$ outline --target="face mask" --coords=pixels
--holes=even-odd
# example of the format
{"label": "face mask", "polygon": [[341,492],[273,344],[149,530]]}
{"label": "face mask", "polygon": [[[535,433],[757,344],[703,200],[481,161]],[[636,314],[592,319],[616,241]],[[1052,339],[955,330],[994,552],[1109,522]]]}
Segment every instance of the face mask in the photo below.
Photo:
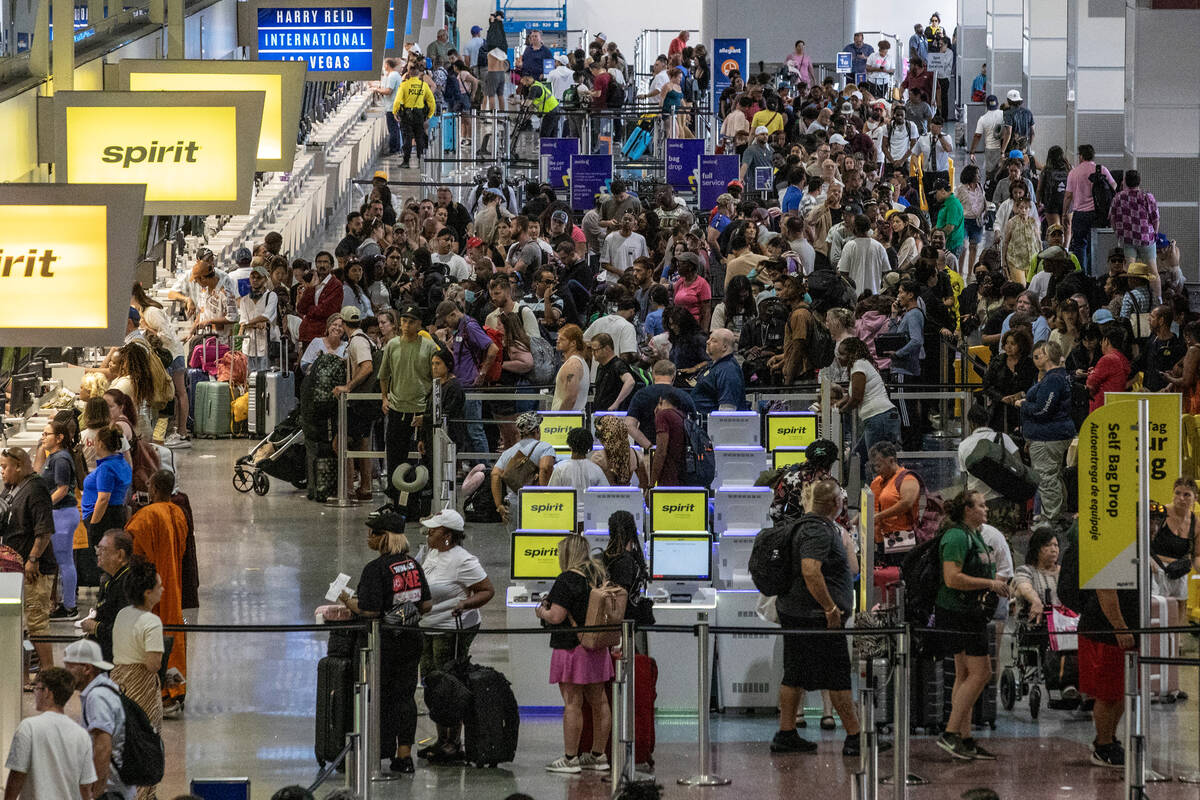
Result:
{"label": "face mask", "polygon": [[471,290],[464,290],[464,298],[467,303],[472,303],[475,301],[476,293]]}

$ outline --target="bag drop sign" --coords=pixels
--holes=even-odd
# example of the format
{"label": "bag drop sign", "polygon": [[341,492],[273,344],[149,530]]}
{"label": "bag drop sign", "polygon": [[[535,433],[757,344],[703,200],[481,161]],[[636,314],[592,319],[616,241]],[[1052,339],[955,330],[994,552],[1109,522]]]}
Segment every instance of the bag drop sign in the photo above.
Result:
{"label": "bag drop sign", "polygon": [[1079,529],[1080,587],[1086,589],[1135,589],[1137,585],[1136,551],[1138,480],[1137,403],[1126,401],[1106,404],[1087,416],[1079,433]]}
{"label": "bag drop sign", "polygon": [[[1174,493],[1174,482],[1183,473],[1182,458],[1182,395],[1176,394],[1121,392],[1110,392],[1105,395],[1106,403],[1135,401],[1143,396],[1150,402],[1150,436],[1148,445],[1150,460],[1150,499],[1165,506],[1172,502]],[[1131,412],[1136,424],[1136,410]]]}

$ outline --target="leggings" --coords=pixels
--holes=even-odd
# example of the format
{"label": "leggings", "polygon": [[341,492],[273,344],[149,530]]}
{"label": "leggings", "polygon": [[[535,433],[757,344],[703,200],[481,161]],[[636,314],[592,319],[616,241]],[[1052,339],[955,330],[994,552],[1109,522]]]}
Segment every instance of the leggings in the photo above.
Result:
{"label": "leggings", "polygon": [[74,533],[80,521],[80,511],[74,504],[52,511],[54,531],[52,538],[53,551],[60,570],[62,603],[67,609],[76,607],[77,579],[73,551]]}

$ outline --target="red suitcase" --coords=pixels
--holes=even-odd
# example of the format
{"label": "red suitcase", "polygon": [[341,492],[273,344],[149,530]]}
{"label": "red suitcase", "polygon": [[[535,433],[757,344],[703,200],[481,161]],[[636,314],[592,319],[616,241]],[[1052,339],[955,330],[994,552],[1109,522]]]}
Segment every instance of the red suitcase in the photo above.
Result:
{"label": "red suitcase", "polygon": [[892,567],[875,567],[873,571],[873,580],[876,602],[885,605],[895,605],[895,585],[901,581],[900,567]]}
{"label": "red suitcase", "polygon": [[[654,765],[653,755],[655,744],[655,705],[657,697],[657,688],[658,668],[655,660],[647,655],[636,654],[634,659],[635,681],[635,763]],[[580,751],[590,747],[593,733],[591,709],[585,706],[580,742]],[[611,756],[611,737],[605,748],[605,754]],[[611,702],[611,683],[606,686],[606,694]]]}

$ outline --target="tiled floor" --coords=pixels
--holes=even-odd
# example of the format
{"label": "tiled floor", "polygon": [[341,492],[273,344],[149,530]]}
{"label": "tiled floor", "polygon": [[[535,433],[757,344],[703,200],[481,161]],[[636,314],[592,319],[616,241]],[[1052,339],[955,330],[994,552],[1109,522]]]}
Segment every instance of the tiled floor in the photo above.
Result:
{"label": "tiled floor", "polygon": [[[250,446],[250,441],[200,441],[177,457],[182,484],[195,510],[203,585],[198,623],[309,623],[331,580],[340,571],[356,576],[369,556],[361,523],[368,508],[340,510],[307,502],[299,492],[275,480],[267,497],[237,494],[231,486],[232,462]],[[317,774],[312,748],[316,660],[324,654],[324,638],[310,634],[190,634],[188,707],[181,719],[165,723],[170,767],[160,797],[184,791],[190,777],[250,776],[256,798],[268,798],[273,790],[288,783],[309,784]],[[997,730],[979,733],[1001,757],[996,763],[952,763],[927,737],[914,738],[911,770],[931,782],[910,792],[913,798],[955,798],[972,786],[993,785],[1006,798],[1119,798],[1122,773],[1092,768],[1087,761],[1093,726],[1086,717],[1047,710],[1035,724],[1023,704],[1010,713],[1001,710]],[[667,787],[667,797],[739,797],[750,791],[760,799],[850,795],[849,775],[857,767],[840,756],[841,731],[819,734],[813,721],[806,736],[820,735],[824,742],[818,754],[771,757],[765,744],[776,728],[771,715],[713,714],[713,771],[734,780],[728,788],[699,790],[677,787],[674,780],[697,772],[695,717],[658,718],[657,774]],[[378,785],[375,798],[499,799],[518,789],[540,800],[606,798],[610,787],[597,776],[571,777],[546,774],[541,767],[562,749],[559,717],[530,715],[523,720],[518,761],[497,770],[419,767],[415,777]],[[1194,670],[1184,681],[1194,700],[1171,707],[1153,707],[1154,750],[1165,756],[1171,774],[1196,768],[1199,697]],[[507,550],[501,526],[470,526],[468,547],[482,559],[500,591],[507,583]],[[508,654],[505,636],[484,636],[473,646],[474,659],[506,669]],[[1153,798],[1198,798],[1196,786],[1155,784]],[[660,669],[692,669],[691,650],[658,655]],[[504,606],[499,597],[485,609],[485,629],[504,627]],[[888,755],[881,760],[881,775],[892,773]],[[431,731],[424,719],[420,731]]]}

